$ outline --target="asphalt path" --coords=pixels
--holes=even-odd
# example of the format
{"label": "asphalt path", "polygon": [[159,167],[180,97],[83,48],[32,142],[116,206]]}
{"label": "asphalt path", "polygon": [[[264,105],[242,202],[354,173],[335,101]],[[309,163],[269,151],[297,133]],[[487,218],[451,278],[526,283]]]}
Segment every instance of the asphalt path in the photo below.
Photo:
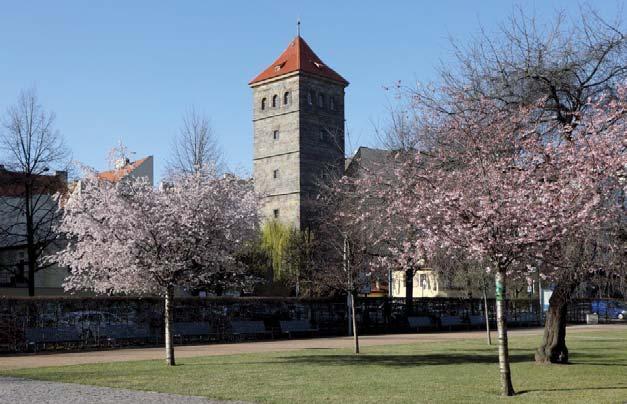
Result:
{"label": "asphalt path", "polygon": [[5,404],[114,404],[135,404],[140,403],[163,404],[171,403],[192,404],[234,404],[243,402],[209,400],[202,397],[189,396],[143,391],[103,387],[99,387],[75,384],[31,380],[25,379],[0,377],[0,403]]}

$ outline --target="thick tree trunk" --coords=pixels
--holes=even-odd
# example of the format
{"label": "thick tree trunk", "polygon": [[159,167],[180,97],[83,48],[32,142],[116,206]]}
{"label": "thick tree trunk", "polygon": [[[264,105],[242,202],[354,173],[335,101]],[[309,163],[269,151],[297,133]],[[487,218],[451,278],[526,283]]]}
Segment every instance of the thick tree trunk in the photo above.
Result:
{"label": "thick tree trunk", "polygon": [[483,289],[484,311],[484,316],[486,324],[486,332],[487,344],[491,346],[491,334],[489,316],[488,303],[487,299],[486,286],[484,282]]}
{"label": "thick tree trunk", "polygon": [[413,281],[415,273],[414,268],[408,268],[405,272],[405,281],[406,279],[405,286],[405,307],[406,315],[409,316],[413,314]]}
{"label": "thick tree trunk", "polygon": [[351,301],[351,307],[352,327],[354,343],[354,351],[355,355],[360,353],[359,344],[359,340],[357,324],[356,315],[355,303],[356,301],[355,297],[355,293],[350,293]]}
{"label": "thick tree trunk", "polygon": [[511,378],[510,364],[508,348],[508,344],[506,314],[506,274],[505,269],[499,268],[496,274],[496,289],[495,287],[498,340],[499,367],[501,384],[501,391],[503,396],[513,396],[515,393],[512,385]]}
{"label": "thick tree trunk", "polygon": [[559,364],[567,364],[569,357],[565,339],[566,338],[567,306],[571,299],[572,294],[578,285],[578,281],[573,279],[566,279],[558,282],[549,301],[549,308],[546,317],[542,345],[536,350],[535,357],[536,362],[546,364],[550,363]]}
{"label": "thick tree trunk", "polygon": [[170,366],[175,366],[175,361],[173,339],[173,286],[168,286],[166,290],[165,301],[164,319],[165,325],[165,338],[166,360],[166,364]]}

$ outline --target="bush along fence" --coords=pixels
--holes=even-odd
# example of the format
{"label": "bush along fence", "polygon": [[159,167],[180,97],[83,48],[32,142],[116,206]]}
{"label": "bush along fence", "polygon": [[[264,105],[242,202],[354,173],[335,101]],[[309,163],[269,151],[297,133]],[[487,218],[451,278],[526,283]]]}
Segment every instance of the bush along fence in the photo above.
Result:
{"label": "bush along fence", "polygon": [[[97,297],[43,297],[39,298],[0,298],[0,351],[15,352],[68,349],[96,349],[109,347],[153,345],[163,344],[163,301],[156,298]],[[342,298],[326,299],[264,298],[243,297],[239,298],[180,298],[175,300],[174,321],[175,343],[181,344],[321,336],[338,336],[348,334],[348,321],[346,300]],[[483,312],[484,302],[480,299],[430,298],[414,298],[412,307],[408,309],[404,299],[363,298],[356,301],[356,315],[360,333],[365,334],[446,330],[484,329],[485,325]],[[508,301],[509,326],[539,326],[543,321],[539,302],[528,300]],[[576,323],[585,322],[587,313],[591,313],[591,302],[578,300],[569,308],[569,321]],[[491,325],[495,323],[494,301],[488,301],[488,315]]]}

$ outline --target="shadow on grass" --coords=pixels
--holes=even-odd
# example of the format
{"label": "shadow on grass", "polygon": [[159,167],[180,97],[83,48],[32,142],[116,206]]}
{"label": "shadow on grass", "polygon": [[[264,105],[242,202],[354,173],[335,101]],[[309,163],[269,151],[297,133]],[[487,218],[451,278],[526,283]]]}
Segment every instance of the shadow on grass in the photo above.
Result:
{"label": "shadow on grass", "polygon": [[572,361],[567,364],[570,366],[612,366],[623,367],[627,367],[627,363],[620,363],[612,362],[614,363],[602,362],[597,362],[577,361]]}
{"label": "shadow on grass", "polygon": [[[571,338],[576,342],[596,343],[617,344],[621,344],[625,342],[627,338],[598,338],[582,336],[575,336]],[[569,341],[567,337],[567,346]],[[598,348],[601,349],[609,349],[607,348]]]}
{"label": "shadow on grass", "polygon": [[[432,353],[430,354],[406,355],[388,355],[374,354],[352,355],[348,354],[338,355],[292,356],[281,357],[282,363],[291,364],[339,365],[340,366],[357,364],[368,365],[393,366],[429,366],[459,364],[491,364],[498,363],[498,357],[494,355],[458,354],[445,353],[439,354]],[[533,354],[514,354],[509,356],[512,363],[525,362],[529,362],[533,360]]]}
{"label": "shadow on grass", "polygon": [[523,395],[527,393],[540,392],[559,392],[576,391],[599,390],[627,390],[627,387],[613,386],[604,386],[602,387],[589,387],[567,388],[545,389],[536,389],[524,390],[518,391],[516,395]]}
{"label": "shadow on grass", "polygon": [[[286,356],[278,357],[263,361],[209,362],[201,361],[187,362],[185,366],[231,366],[264,365],[315,365],[338,366],[365,365],[375,365],[395,367],[404,366],[426,366],[460,364],[498,364],[498,357],[494,355],[446,353],[440,353],[400,355],[376,354],[363,354],[359,355],[349,354],[326,355],[321,354]],[[513,354],[509,356],[512,363],[525,362],[530,362],[534,359],[532,354]]]}
{"label": "shadow on grass", "polygon": [[[250,365],[314,365],[337,366],[366,365],[374,365],[395,367],[412,366],[428,366],[466,364],[498,364],[498,356],[495,351],[489,348],[485,348],[470,352],[462,350],[449,350],[442,352],[436,352],[409,354],[387,354],[367,353],[359,355],[349,354],[315,354],[314,351],[324,351],[325,349],[312,349],[312,355],[287,355],[259,360],[217,362],[213,361],[195,360],[191,362],[185,362],[185,366],[223,366],[234,367]],[[579,353],[575,355],[575,360],[567,366],[612,366],[627,367],[627,363],[623,361],[605,361],[607,355],[599,355],[592,353]],[[534,351],[527,349],[510,349],[510,362],[515,363],[534,363]]]}

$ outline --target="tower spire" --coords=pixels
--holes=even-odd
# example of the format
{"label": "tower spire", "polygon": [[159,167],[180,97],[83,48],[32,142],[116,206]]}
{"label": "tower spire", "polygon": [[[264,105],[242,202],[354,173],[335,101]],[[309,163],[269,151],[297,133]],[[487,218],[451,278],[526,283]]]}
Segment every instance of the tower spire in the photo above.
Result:
{"label": "tower spire", "polygon": [[301,22],[299,17],[297,20],[297,36],[300,37],[300,30]]}

